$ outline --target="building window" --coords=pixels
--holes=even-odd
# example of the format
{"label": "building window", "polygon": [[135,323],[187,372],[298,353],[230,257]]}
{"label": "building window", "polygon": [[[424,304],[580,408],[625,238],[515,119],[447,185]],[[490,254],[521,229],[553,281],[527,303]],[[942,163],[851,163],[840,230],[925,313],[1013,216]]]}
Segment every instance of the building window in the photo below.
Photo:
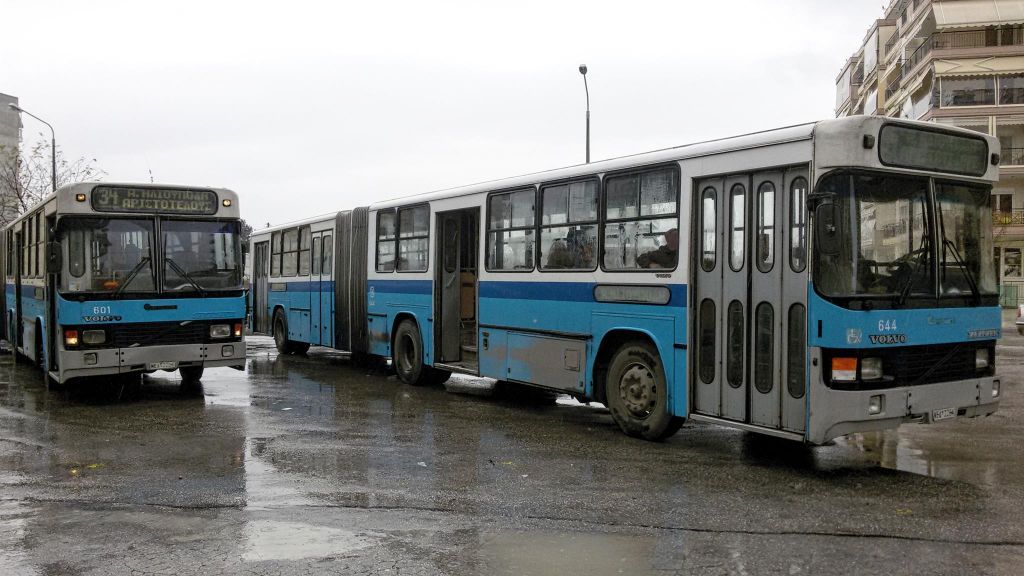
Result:
{"label": "building window", "polygon": [[1021,248],[1003,248],[1003,278],[1022,278],[1021,259]]}
{"label": "building window", "polygon": [[395,269],[395,246],[397,235],[396,214],[394,210],[378,211],[376,228],[377,236],[376,259],[376,272],[393,272]]}
{"label": "building window", "polygon": [[941,78],[941,107],[995,105],[995,78],[991,76],[984,77],[948,78]]}
{"label": "building window", "polygon": [[398,215],[399,224],[398,229],[398,252],[397,271],[426,271],[428,260],[429,230],[429,205],[424,205],[398,209]]}
{"label": "building window", "polygon": [[597,265],[596,250],[598,231],[598,180],[589,180],[543,187],[541,191],[542,215],[540,231],[540,269],[545,270],[595,270]]}
{"label": "building window", "polygon": [[603,265],[606,270],[659,269],[675,269],[678,258],[678,179],[675,171],[667,168],[611,177],[605,181],[605,223],[603,241]]}
{"label": "building window", "polygon": [[999,76],[999,103],[1002,105],[1013,105],[1024,104],[1024,75],[1019,75]]}
{"label": "building window", "polygon": [[535,235],[534,236],[536,194],[534,189],[529,189],[492,195],[489,200],[489,212],[487,244],[488,248],[487,269],[495,271],[532,271],[534,267]]}

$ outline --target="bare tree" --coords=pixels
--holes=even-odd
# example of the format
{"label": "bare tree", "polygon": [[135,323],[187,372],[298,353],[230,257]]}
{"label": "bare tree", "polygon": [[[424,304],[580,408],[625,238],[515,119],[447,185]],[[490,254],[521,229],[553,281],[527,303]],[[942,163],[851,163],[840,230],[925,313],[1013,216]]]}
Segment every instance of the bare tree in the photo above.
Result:
{"label": "bare tree", "polygon": [[[0,225],[5,225],[37,203],[52,191],[50,142],[45,137],[26,150],[11,149],[0,146],[0,197]],[[96,160],[83,157],[70,161],[63,156],[58,145],[57,150],[57,187],[78,182],[102,179],[107,173],[96,166]]]}

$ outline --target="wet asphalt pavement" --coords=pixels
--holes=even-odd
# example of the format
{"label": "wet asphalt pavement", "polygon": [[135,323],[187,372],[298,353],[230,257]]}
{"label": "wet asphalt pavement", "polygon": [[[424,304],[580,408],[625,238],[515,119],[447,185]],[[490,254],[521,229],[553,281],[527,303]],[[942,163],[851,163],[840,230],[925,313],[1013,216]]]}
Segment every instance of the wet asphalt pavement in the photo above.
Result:
{"label": "wet asphalt pavement", "polygon": [[38,372],[0,355],[0,575],[121,574],[486,574],[490,575],[603,574],[1024,574],[1024,426],[1024,338],[1009,328],[996,359],[1005,392],[1001,410],[993,417],[926,426],[908,425],[895,432],[857,435],[817,448],[691,422],[665,444],[648,443],[622,436],[603,407],[581,405],[564,397],[552,405],[531,405],[492,395],[490,382],[456,376],[444,389],[406,387],[384,371],[352,366],[339,354],[316,348],[306,357],[278,357],[269,338],[251,338],[247,371],[208,369],[201,394],[181,394],[176,373],[148,376],[140,390],[107,385],[53,392],[46,389]]}

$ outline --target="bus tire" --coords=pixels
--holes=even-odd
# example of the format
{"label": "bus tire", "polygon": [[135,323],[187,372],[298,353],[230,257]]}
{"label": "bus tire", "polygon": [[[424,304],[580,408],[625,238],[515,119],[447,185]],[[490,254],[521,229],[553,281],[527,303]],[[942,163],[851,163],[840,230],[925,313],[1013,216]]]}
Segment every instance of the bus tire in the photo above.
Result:
{"label": "bus tire", "polygon": [[196,383],[201,380],[204,372],[204,366],[187,366],[179,368],[180,375],[183,383],[187,382],[192,383]]}
{"label": "bus tire", "polygon": [[276,347],[280,354],[292,354],[295,350],[295,343],[287,339],[288,332],[287,327],[287,322],[281,310],[276,310],[273,317],[273,334]]}
{"label": "bus tire", "polygon": [[424,365],[422,340],[416,323],[410,319],[406,319],[400,322],[395,332],[393,351],[393,365],[399,379],[404,383],[415,386],[428,386],[436,383],[439,376],[435,375],[440,372]]}
{"label": "bus tire", "polygon": [[617,425],[627,435],[653,441],[663,440],[676,433],[683,423],[683,419],[671,415],[668,409],[667,386],[663,367],[656,348],[648,342],[636,341],[626,343],[617,350],[609,365],[606,384],[607,405]]}

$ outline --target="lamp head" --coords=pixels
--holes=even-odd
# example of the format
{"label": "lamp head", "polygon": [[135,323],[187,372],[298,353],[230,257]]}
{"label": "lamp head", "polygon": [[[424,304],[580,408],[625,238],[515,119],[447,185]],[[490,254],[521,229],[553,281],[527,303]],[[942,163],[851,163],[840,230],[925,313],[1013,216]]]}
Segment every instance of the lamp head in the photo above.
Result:
{"label": "lamp head", "polygon": [[587,66],[585,64],[581,64],[579,67],[579,71],[582,75],[586,75],[588,70]]}
{"label": "lamp head", "polygon": [[10,103],[8,104],[9,108],[10,108],[18,112],[20,112],[22,111],[17,105],[13,103]]}

